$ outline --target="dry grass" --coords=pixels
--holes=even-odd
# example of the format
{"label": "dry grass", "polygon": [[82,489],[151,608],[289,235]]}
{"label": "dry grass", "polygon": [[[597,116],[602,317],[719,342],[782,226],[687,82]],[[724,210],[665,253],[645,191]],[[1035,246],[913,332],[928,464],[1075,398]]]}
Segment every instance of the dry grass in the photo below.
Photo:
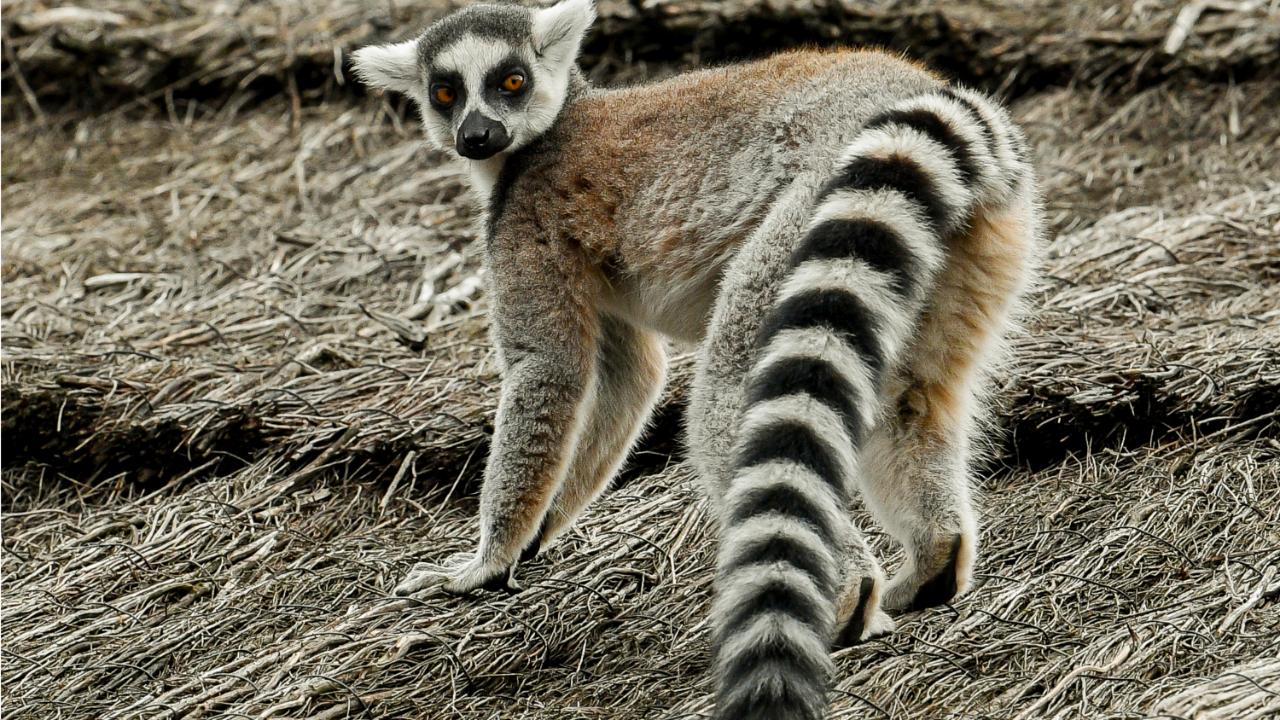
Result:
{"label": "dry grass", "polygon": [[[3,709],[14,718],[236,717],[683,718],[708,710],[706,611],[714,537],[686,466],[671,451],[681,393],[679,381],[624,485],[604,498],[563,544],[521,571],[524,594],[461,600],[430,591],[405,599],[390,592],[417,562],[441,560],[473,541],[476,485],[490,430],[496,380],[485,330],[485,297],[473,289],[479,253],[459,171],[421,148],[416,132],[387,101],[293,102],[288,92],[270,100],[244,93],[91,114],[48,104],[41,124],[18,96],[6,95],[3,167],[3,598]],[[896,635],[840,653],[836,717],[1266,718],[1280,705],[1280,295],[1279,81],[1266,77],[1246,83],[1166,83],[1123,95],[1080,87],[1039,92],[1015,106],[1037,146],[1055,230],[1045,282],[1000,394],[1005,432],[981,481],[986,519],[978,590],[953,606],[907,617]],[[1146,11],[1169,18],[1177,7],[1153,2]],[[874,540],[892,564],[897,552],[879,534]]]}

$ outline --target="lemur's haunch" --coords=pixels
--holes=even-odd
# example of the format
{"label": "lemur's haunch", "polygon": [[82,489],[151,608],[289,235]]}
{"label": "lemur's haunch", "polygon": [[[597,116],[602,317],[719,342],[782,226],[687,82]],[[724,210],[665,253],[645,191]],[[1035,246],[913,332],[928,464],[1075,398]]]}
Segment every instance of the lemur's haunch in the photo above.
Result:
{"label": "lemur's haunch", "polygon": [[[503,373],[503,390],[482,492],[479,551],[447,579],[451,592],[507,585],[519,559],[552,543],[609,482],[638,435],[664,382],[663,336],[701,345],[688,419],[689,452],[716,503],[722,531],[713,614],[717,718],[820,718],[825,711],[832,645],[857,642],[894,628],[887,613],[943,604],[969,586],[976,554],[977,530],[967,482],[985,380],[1015,307],[1031,278],[1041,224],[1038,197],[1021,133],[990,97],[950,85],[912,63],[875,51],[801,51],[615,91],[590,88],[575,65],[580,43],[595,16],[591,0],[567,0],[544,10],[481,4],[448,15],[412,41],[358,51],[355,69],[368,84],[406,93],[416,100],[431,141],[468,159],[474,187],[483,204],[492,325]],[[847,509],[857,495],[906,550],[906,565],[887,584]]]}

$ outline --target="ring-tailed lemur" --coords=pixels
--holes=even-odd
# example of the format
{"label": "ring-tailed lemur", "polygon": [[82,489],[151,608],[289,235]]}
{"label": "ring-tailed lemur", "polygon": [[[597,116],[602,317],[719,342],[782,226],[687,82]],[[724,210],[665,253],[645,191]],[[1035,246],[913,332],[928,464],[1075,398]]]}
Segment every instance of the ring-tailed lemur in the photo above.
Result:
{"label": "ring-tailed lemur", "polygon": [[[722,531],[713,614],[717,715],[721,718],[818,718],[824,713],[832,643],[856,642],[893,629],[887,613],[942,604],[969,586],[978,541],[967,481],[980,390],[1017,300],[1030,280],[1041,220],[1035,183],[1020,133],[996,103],[896,57],[869,51],[800,51],[619,90],[592,89],[575,66],[580,44],[594,17],[592,0],[568,0],[539,11],[512,5],[474,5],[441,19],[412,41],[359,50],[354,67],[366,83],[415,98],[431,141],[466,158],[483,208],[492,326],[504,379],[495,432],[482,487],[479,551],[445,585],[451,592],[506,585],[518,560],[552,542],[607,485],[644,425],[665,378],[663,336],[702,344],[688,416],[689,451],[716,502]],[[888,583],[849,517],[848,506],[856,492],[907,551],[905,567]]]}

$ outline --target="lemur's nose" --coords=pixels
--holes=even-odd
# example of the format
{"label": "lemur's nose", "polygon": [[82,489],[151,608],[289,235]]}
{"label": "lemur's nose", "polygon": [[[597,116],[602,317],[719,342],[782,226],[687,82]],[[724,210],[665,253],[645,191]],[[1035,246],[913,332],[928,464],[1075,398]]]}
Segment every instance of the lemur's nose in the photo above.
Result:
{"label": "lemur's nose", "polygon": [[500,122],[487,117],[477,111],[472,111],[464,120],[458,132],[456,148],[461,156],[473,159],[485,159],[507,148],[510,144],[511,140],[504,125]]}

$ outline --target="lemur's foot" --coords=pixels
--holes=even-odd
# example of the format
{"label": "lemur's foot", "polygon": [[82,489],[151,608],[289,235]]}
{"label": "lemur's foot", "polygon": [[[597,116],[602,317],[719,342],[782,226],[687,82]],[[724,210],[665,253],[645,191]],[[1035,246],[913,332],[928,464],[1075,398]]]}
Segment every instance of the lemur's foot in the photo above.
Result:
{"label": "lemur's foot", "polygon": [[472,558],[462,566],[449,573],[449,580],[442,586],[445,592],[453,594],[468,594],[477,590],[501,590],[513,593],[521,590],[514,577],[516,565],[497,564],[482,560],[478,556]]}
{"label": "lemur's foot", "polygon": [[880,578],[864,577],[859,583],[856,591],[857,595],[855,605],[851,590],[848,604],[853,604],[853,609],[845,619],[834,643],[835,648],[849,647],[891,633],[896,627],[894,620],[881,609],[877,585],[884,583]]}
{"label": "lemur's foot", "polygon": [[935,544],[929,557],[919,558],[894,576],[884,594],[884,606],[891,612],[911,612],[945,604],[958,595],[968,590],[971,580],[973,561],[973,540],[963,535],[941,536]]}
{"label": "lemur's foot", "polygon": [[515,565],[503,567],[479,561],[474,553],[457,553],[441,564],[418,563],[394,589],[393,595],[406,596],[440,584],[445,592],[453,594],[467,594],[477,590],[500,590],[517,593],[521,588],[516,584],[514,576]]}

